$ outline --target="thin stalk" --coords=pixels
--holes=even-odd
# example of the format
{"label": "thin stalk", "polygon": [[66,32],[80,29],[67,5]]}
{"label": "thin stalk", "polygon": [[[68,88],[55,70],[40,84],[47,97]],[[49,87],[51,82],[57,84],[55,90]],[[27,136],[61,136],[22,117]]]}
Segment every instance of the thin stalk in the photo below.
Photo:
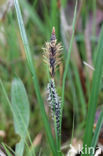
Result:
{"label": "thin stalk", "polygon": [[82,88],[80,79],[78,70],[76,65],[75,62],[72,62],[72,65],[75,76],[75,79],[77,87],[80,100],[81,107],[82,113],[83,118],[85,119],[86,115],[86,104],[84,95],[83,90]]}
{"label": "thin stalk", "polygon": [[[68,67],[70,60],[71,52],[74,38],[75,28],[76,19],[77,5],[77,0],[76,1],[76,2],[74,14],[72,27],[73,29],[72,36],[70,42],[70,46],[68,51],[67,58],[66,62],[65,67],[63,78],[62,92],[62,99],[61,112],[60,125],[60,133],[61,135],[61,130],[62,120],[62,116],[64,105],[64,96],[65,84],[66,78],[68,71],[68,69],[69,65]],[[61,146],[61,136],[59,139],[59,146]]]}
{"label": "thin stalk", "polygon": [[[102,111],[101,112],[97,123],[96,126],[95,132],[92,140],[91,147],[93,147],[95,149],[98,139],[100,132],[103,122],[103,108],[102,106]],[[91,153],[91,156],[95,155]]]}

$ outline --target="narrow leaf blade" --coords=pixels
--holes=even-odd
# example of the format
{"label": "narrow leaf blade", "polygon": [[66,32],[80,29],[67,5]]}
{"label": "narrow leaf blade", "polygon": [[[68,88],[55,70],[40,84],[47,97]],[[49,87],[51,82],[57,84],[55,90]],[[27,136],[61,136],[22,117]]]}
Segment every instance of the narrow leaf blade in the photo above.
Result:
{"label": "narrow leaf blade", "polygon": [[[98,139],[100,133],[101,127],[103,123],[103,107],[99,117],[96,127],[94,135],[92,140],[91,147],[93,147],[95,149]],[[92,156],[93,156],[92,152],[91,155]]]}
{"label": "narrow leaf blade", "polygon": [[102,44],[103,40],[103,26],[100,34],[100,37],[97,49],[97,56],[96,60],[95,69],[93,76],[93,80],[92,85],[91,93],[89,101],[89,105],[87,118],[86,127],[84,138],[84,147],[86,144],[88,148],[91,144],[92,138],[93,128],[94,118],[95,116],[97,103],[99,91],[100,84],[102,76],[103,66],[103,42]]}

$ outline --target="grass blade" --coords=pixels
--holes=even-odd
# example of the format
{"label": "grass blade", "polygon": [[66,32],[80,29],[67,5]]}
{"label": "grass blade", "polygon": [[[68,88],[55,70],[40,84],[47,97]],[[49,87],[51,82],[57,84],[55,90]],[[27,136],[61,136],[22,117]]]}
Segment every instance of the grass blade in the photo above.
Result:
{"label": "grass blade", "polygon": [[78,96],[80,100],[81,108],[82,115],[85,120],[86,114],[86,104],[84,95],[81,83],[79,73],[76,65],[73,61],[72,63],[73,71],[74,71],[75,79],[77,87],[78,92]]}
{"label": "grass blade", "polygon": [[86,126],[84,138],[84,147],[86,144],[88,148],[91,144],[92,138],[93,127],[94,119],[96,111],[96,107],[98,98],[99,89],[102,75],[103,67],[103,42],[102,44],[103,40],[103,26],[100,34],[100,37],[97,49],[97,57],[95,66],[95,70],[93,76],[93,80],[92,84],[91,95],[89,100],[88,111]]}
{"label": "grass blade", "polygon": [[65,67],[63,78],[63,82],[62,91],[62,108],[63,110],[64,102],[64,96],[65,84],[66,78],[68,71],[68,67],[70,59],[72,47],[74,36],[75,27],[76,15],[77,6],[77,2],[76,0],[75,13],[74,11],[73,25],[73,30],[72,37],[70,43],[70,45],[67,57]]}
{"label": "grass blade", "polygon": [[59,40],[59,20],[60,22],[59,18],[60,20],[59,13],[59,8],[57,0],[52,0],[51,3],[51,7],[50,12],[51,10],[50,14],[51,20],[51,30],[53,26],[55,27],[56,31],[56,35]]}
{"label": "grass blade", "polygon": [[[91,147],[93,147],[95,149],[98,139],[100,133],[101,127],[103,123],[103,109],[102,107],[102,112],[100,114],[96,127],[94,135],[92,141]],[[93,156],[93,154],[90,155]]]}
{"label": "grass blade", "polygon": [[21,6],[25,9],[25,7],[28,11],[31,19],[40,31],[45,37],[45,27],[43,23],[40,18],[36,12],[30,5],[27,1],[23,0],[21,1],[20,2]]}
{"label": "grass blade", "polygon": [[31,55],[29,46],[25,30],[23,20],[21,14],[20,8],[19,5],[18,0],[14,0],[15,7],[18,21],[19,26],[21,35],[23,42],[25,50],[26,57],[29,68],[30,71],[32,75],[33,81],[34,86],[37,97],[38,102],[40,106],[41,115],[42,117],[46,132],[48,138],[49,144],[51,148],[53,155],[56,155],[56,150],[55,145],[53,139],[53,138],[50,127],[47,117],[44,106],[43,101],[41,97],[39,86],[38,81],[36,75],[35,69],[33,64]]}
{"label": "grass blade", "polygon": [[[15,116],[13,112],[14,118],[14,124],[16,133],[20,135],[21,139],[20,144],[19,142],[16,146],[16,154],[22,156],[23,154],[24,148],[25,138],[27,133],[26,133],[28,128],[30,115],[29,103],[28,98],[26,92],[26,91],[22,82],[20,79],[14,79],[12,83],[11,93],[11,97],[12,107],[14,111],[15,109]],[[22,115],[22,119],[21,121],[21,117]],[[24,126],[25,124],[25,128]]]}
{"label": "grass blade", "polygon": [[[76,2],[74,14],[73,23],[72,27],[73,27],[72,37],[71,38],[70,45],[67,56],[65,67],[63,78],[62,92],[62,100],[61,113],[61,125],[62,123],[62,115],[64,104],[64,98],[65,84],[66,78],[68,71],[68,66],[69,68],[68,64],[69,65],[71,53],[74,36],[75,28],[76,17],[77,5],[77,0]],[[60,130],[61,132],[61,127]]]}
{"label": "grass blade", "polygon": [[[12,155],[6,147],[4,143],[2,143],[2,145],[4,148],[6,152],[7,155],[8,153],[8,156],[12,156]],[[2,156],[1,153],[0,151],[0,155]],[[4,154],[3,153],[3,155],[4,155]]]}
{"label": "grass blade", "polygon": [[79,107],[78,103],[79,105],[77,96],[76,91],[76,90],[73,77],[72,75],[71,68],[69,68],[68,79],[69,77],[70,83],[70,87],[72,95],[73,103],[73,111],[75,116],[76,114],[76,122],[78,123],[80,116],[79,109],[78,105]]}

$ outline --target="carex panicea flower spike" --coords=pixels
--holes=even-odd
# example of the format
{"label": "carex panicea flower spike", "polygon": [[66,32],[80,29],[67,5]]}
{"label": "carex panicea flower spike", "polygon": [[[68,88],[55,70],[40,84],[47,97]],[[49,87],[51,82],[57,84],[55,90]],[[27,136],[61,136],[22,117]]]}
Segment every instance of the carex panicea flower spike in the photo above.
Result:
{"label": "carex panicea flower spike", "polygon": [[53,79],[52,78],[48,84],[48,88],[47,86],[48,91],[48,95],[49,95],[48,99],[49,105],[51,109],[52,115],[52,119],[55,120],[56,124],[57,134],[59,137],[60,127],[60,121],[61,107],[61,102],[60,98],[57,94],[56,92],[55,83]]}
{"label": "carex panicea flower spike", "polygon": [[52,118],[55,123],[56,127],[57,134],[59,137],[60,127],[60,123],[61,107],[61,101],[59,96],[58,96],[56,91],[54,78],[56,69],[57,69],[57,67],[61,62],[61,55],[62,47],[60,43],[57,44],[57,42],[55,32],[55,28],[53,27],[51,36],[50,41],[51,42],[46,42],[44,49],[43,47],[44,53],[43,52],[44,62],[48,65],[49,69],[50,76],[51,78],[49,83],[48,84],[47,90],[48,94],[48,99],[49,105],[51,109],[52,114]]}

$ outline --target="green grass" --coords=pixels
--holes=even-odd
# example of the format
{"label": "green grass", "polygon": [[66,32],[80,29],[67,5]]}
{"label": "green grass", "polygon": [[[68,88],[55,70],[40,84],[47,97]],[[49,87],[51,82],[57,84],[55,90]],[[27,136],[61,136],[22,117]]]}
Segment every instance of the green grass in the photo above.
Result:
{"label": "green grass", "polygon": [[[102,108],[99,118],[97,124],[94,135],[92,139],[91,147],[94,147],[95,150],[96,144],[97,144],[100,132],[103,122],[103,108]],[[92,156],[94,155],[92,154],[91,154]]]}
{"label": "green grass", "polygon": [[86,104],[84,95],[82,86],[80,81],[79,72],[75,64],[76,63],[72,63],[73,68],[72,68],[74,72],[75,76],[76,86],[77,84],[78,93],[79,95],[78,96],[80,100],[80,104],[82,111],[82,115],[85,120],[86,114]]}
{"label": "green grass", "polygon": [[[14,118],[14,124],[16,133],[20,135],[20,141],[16,146],[16,153],[18,156],[18,154],[22,156],[23,155],[24,147],[25,143],[28,149],[29,150],[30,150],[27,142],[25,138],[26,138],[27,135],[32,146],[32,144],[31,140],[27,127],[28,129],[29,119],[29,110],[28,97],[27,97],[25,89],[21,81],[18,78],[18,82],[17,80],[15,80],[15,84],[13,84],[11,92],[12,92],[11,96],[12,100],[12,105],[11,103],[6,92],[3,82],[0,79],[0,83],[3,93],[3,94],[5,98],[6,99],[12,113]],[[20,91],[21,92],[21,96],[19,95],[18,97],[18,91],[20,95]],[[35,151],[34,154],[32,155],[35,155]],[[25,97],[25,101],[24,99]],[[19,99],[19,103],[18,101]]]}
{"label": "green grass", "polygon": [[25,51],[26,57],[30,72],[31,72],[31,74],[33,81],[34,86],[38,101],[38,102],[40,106],[41,115],[42,117],[46,132],[50,146],[52,151],[54,155],[56,155],[56,151],[55,146],[53,139],[53,138],[50,127],[47,117],[44,106],[43,101],[41,97],[39,86],[35,70],[32,60],[32,59],[29,46],[25,30],[22,18],[20,9],[19,5],[18,0],[15,0],[14,3],[15,3],[15,7],[17,15],[18,22],[20,30],[21,35],[25,49]]}
{"label": "green grass", "polygon": [[[66,77],[68,72],[68,65],[69,65],[70,57],[71,56],[72,44],[73,44],[73,39],[74,39],[74,32],[75,32],[75,21],[76,21],[77,1],[76,0],[75,11],[74,11],[74,18],[73,18],[72,30],[74,31],[72,32],[72,37],[71,37],[70,46],[68,51],[68,54],[67,55],[66,63],[65,63],[65,70],[64,70],[64,74],[63,74],[63,85],[62,85],[62,106],[61,106],[61,125],[62,125],[62,113],[63,113],[63,107],[64,107],[64,92],[65,92],[65,82],[66,82]],[[60,128],[61,129],[61,127]],[[60,131],[61,131],[61,130]],[[61,132],[60,132],[61,133]],[[61,141],[60,142],[61,142]]]}
{"label": "green grass", "polygon": [[[22,156],[24,151],[25,140],[26,134],[27,136],[27,131],[29,123],[30,117],[30,107],[29,107],[30,105],[28,99],[27,94],[23,85],[22,81],[18,79],[14,79],[12,83],[11,94],[11,99],[12,107],[14,111],[13,112],[14,120],[14,124],[16,133],[20,135],[21,139],[19,143],[16,146],[16,154]],[[31,142],[31,139],[30,140]],[[35,156],[35,153],[34,154]]]}
{"label": "green grass", "polygon": [[[103,61],[103,47],[102,43],[103,39],[103,28],[97,26],[96,19],[96,12],[99,7],[96,3],[96,0],[93,1],[89,0],[87,4],[85,1],[82,7],[78,28],[76,28],[76,33],[74,33],[77,14],[78,14],[79,5],[81,1],[74,1],[71,4],[70,1],[64,0],[61,1],[61,7],[58,7],[59,0],[54,0],[50,1],[44,0],[45,1],[31,0],[26,1],[24,0],[20,1],[20,7],[18,1],[19,0],[14,0],[15,9],[10,9],[6,14],[3,20],[0,19],[0,87],[1,85],[0,96],[0,130],[2,130],[6,133],[8,132],[6,141],[0,135],[0,143],[3,142],[4,147],[8,154],[11,156],[10,152],[15,146],[16,150],[12,152],[18,152],[22,155],[29,156],[39,155],[46,156],[51,155],[55,156],[66,155],[69,148],[65,150],[61,151],[62,145],[70,143],[74,137],[77,141],[81,139],[84,145],[96,147],[102,124],[102,117],[103,113],[101,108],[101,114],[98,120],[96,129],[93,135],[93,127],[96,111],[103,101],[102,81]],[[60,67],[55,76],[55,83],[58,95],[61,96],[62,105],[61,126],[61,137],[59,141],[57,137],[55,137],[53,127],[51,120],[51,116],[48,109],[48,105],[46,99],[46,88],[49,81],[48,75],[49,75],[47,67],[43,64],[42,49],[46,41],[50,41],[50,37],[52,29],[55,25],[57,41],[62,41],[65,43],[64,39],[66,39],[68,44],[69,50],[65,51],[65,45],[63,45],[63,53],[65,56],[62,68]],[[84,61],[88,62],[85,40],[85,34],[84,34],[87,22],[90,24],[88,29],[92,30],[89,37],[92,55],[92,60],[95,71],[93,71],[93,78],[89,79],[89,69],[82,63]],[[22,144],[19,148],[22,152],[17,149],[17,143],[15,135],[12,138],[12,131],[8,128],[9,122],[14,123],[14,127],[21,125],[19,128],[24,129],[24,134],[20,134],[19,129],[14,132],[18,132],[21,138],[24,137]],[[66,22],[73,21],[71,26],[72,28],[72,33],[70,37],[67,29],[66,34],[62,34],[65,24],[61,29],[61,8],[64,10],[66,18]],[[84,75],[81,79],[80,67],[76,64],[77,60],[70,56],[72,51],[75,55],[75,48],[73,42],[75,40],[82,66],[81,67]],[[42,138],[36,146],[34,145],[35,139],[38,134],[41,134]],[[95,30],[101,30],[99,38]],[[16,79],[16,87],[14,81],[15,77],[20,77],[20,80]],[[93,24],[91,28],[90,19],[93,19]],[[15,88],[17,90],[16,95],[14,92]],[[68,38],[72,39],[68,43]],[[1,37],[2,32],[3,37]],[[25,121],[26,118],[27,124]]]}
{"label": "green grass", "polygon": [[97,56],[96,60],[95,69],[93,76],[92,86],[91,93],[88,106],[88,113],[87,117],[86,128],[84,138],[84,147],[86,144],[88,148],[91,144],[93,132],[93,127],[94,119],[96,111],[98,96],[101,82],[103,67],[103,43],[102,45],[103,37],[103,26],[100,34],[100,38],[98,43],[97,52]]}

